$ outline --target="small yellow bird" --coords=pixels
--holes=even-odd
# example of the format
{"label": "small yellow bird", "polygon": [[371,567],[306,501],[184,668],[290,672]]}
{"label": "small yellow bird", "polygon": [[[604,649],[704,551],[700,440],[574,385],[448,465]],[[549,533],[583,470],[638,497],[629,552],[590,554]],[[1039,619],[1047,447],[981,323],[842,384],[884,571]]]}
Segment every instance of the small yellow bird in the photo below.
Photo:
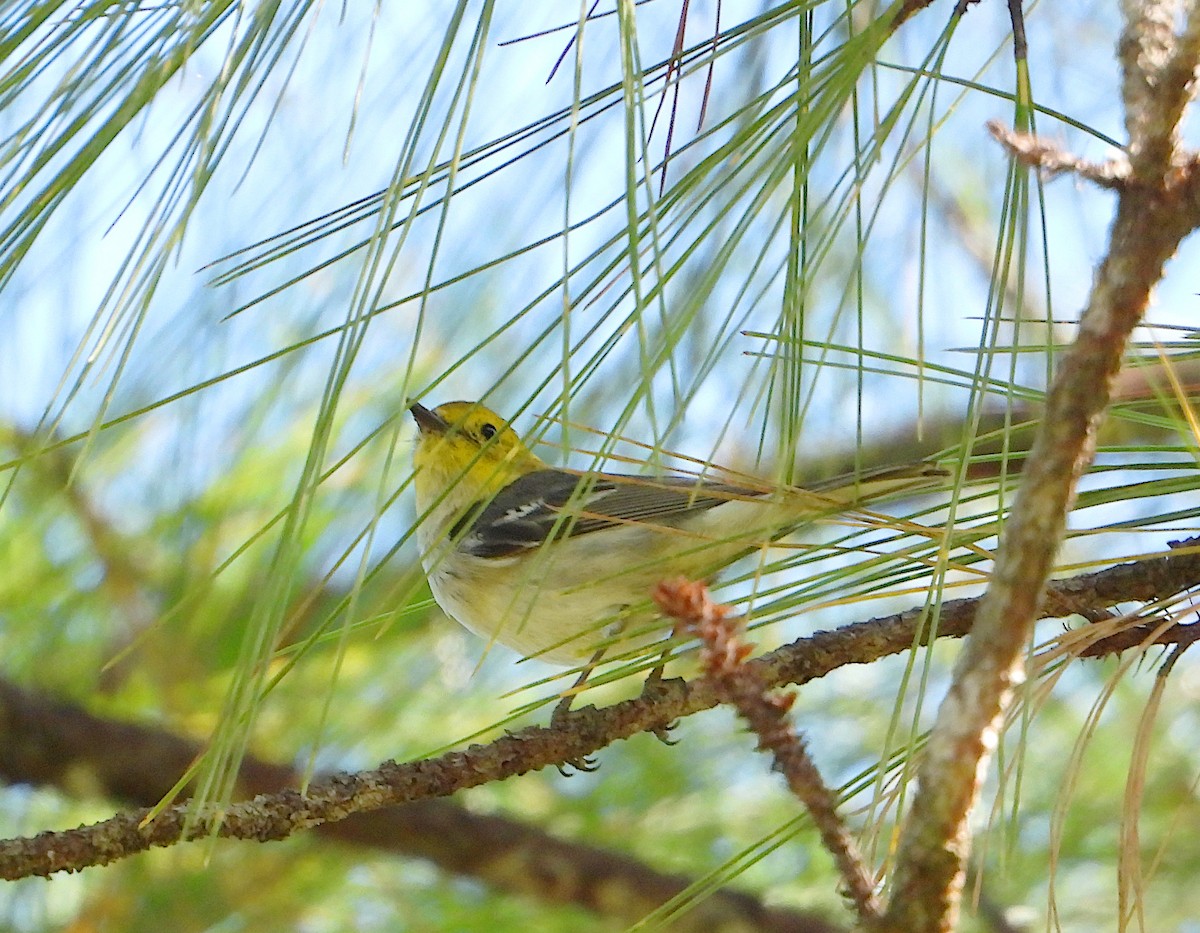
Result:
{"label": "small yellow bird", "polygon": [[469,630],[527,656],[561,664],[596,663],[603,652],[641,647],[661,639],[668,628],[649,601],[652,586],[667,578],[707,579],[733,561],[822,516],[834,514],[889,493],[937,484],[947,473],[932,463],[919,463],[833,479],[812,488],[755,489],[691,476],[637,476],[553,469],[531,452],[504,420],[479,403],[455,401],[429,409],[418,403],[409,407],[420,431],[414,457],[420,555],[436,600],[443,610]]}

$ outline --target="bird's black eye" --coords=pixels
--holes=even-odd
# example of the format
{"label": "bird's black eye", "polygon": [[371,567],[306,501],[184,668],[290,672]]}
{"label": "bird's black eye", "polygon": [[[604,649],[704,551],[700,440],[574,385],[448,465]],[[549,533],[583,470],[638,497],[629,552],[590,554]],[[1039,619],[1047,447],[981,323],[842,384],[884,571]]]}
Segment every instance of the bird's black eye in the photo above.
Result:
{"label": "bird's black eye", "polygon": [[493,425],[489,423],[484,423],[480,429],[480,435],[485,440],[491,440],[497,433],[497,428]]}

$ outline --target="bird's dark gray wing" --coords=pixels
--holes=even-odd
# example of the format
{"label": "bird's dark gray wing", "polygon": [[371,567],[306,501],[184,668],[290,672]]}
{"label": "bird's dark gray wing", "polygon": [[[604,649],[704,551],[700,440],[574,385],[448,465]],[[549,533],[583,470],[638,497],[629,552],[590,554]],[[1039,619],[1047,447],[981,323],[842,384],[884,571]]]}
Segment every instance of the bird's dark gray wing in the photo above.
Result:
{"label": "bird's dark gray wing", "polygon": [[689,477],[667,477],[655,478],[609,474],[577,474],[548,469],[526,474],[503,489],[492,501],[468,510],[450,532],[463,551],[482,558],[502,558],[539,547],[549,538],[573,537],[632,522],[672,525],[685,516],[714,507],[735,498],[758,497],[761,491]]}

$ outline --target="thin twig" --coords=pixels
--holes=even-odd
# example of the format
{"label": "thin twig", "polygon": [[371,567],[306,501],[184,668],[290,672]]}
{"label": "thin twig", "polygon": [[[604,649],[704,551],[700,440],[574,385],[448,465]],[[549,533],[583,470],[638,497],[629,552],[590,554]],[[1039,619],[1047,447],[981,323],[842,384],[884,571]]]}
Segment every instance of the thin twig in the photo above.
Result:
{"label": "thin twig", "polygon": [[1013,37],[1013,58],[1018,62],[1023,62],[1027,60],[1028,48],[1023,11],[1022,0],[1009,0],[1008,4]]}
{"label": "thin twig", "polygon": [[992,136],[1016,159],[1025,166],[1036,169],[1046,180],[1068,172],[1108,190],[1119,190],[1126,186],[1130,178],[1131,170],[1128,160],[1123,158],[1100,163],[1089,162],[1067,152],[1057,145],[1034,135],[1015,131],[996,121],[989,121],[987,127]]}
{"label": "thin twig", "polygon": [[875,895],[875,882],[868,872],[851,833],[837,810],[837,796],[824,782],[806,744],[792,726],[787,713],[796,698],[794,693],[770,694],[770,686],[760,671],[744,663],[753,647],[741,639],[742,617],[731,617],[730,607],[713,603],[704,584],[684,579],[661,582],[654,592],[654,599],[667,616],[676,620],[676,628],[702,640],[700,662],[707,678],[711,680],[722,702],[733,705],[759,738],[759,748],[771,752],[791,791],[807,809],[835,863],[860,922],[872,926],[880,916],[880,903]]}

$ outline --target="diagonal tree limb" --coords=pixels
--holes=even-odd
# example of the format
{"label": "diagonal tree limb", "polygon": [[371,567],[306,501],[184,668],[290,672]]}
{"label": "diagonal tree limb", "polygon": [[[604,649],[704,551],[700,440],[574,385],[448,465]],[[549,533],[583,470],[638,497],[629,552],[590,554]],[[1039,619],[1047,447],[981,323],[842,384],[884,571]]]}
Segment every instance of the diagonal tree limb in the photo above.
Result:
{"label": "diagonal tree limb", "polygon": [[1120,192],[1107,255],[1099,269],[1073,345],[1064,356],[1046,400],[1045,413],[1024,470],[1014,508],[1004,530],[991,581],[927,745],[918,777],[919,789],[901,835],[884,929],[912,933],[952,930],[956,925],[970,839],[968,821],[1014,687],[1022,680],[1026,647],[1065,527],[1077,480],[1092,457],[1096,430],[1107,404],[1131,333],[1140,321],[1168,260],[1199,220],[1195,159],[1178,151],[1178,122],[1195,89],[1194,77],[1200,52],[1200,23],[1196,0],[1187,5],[1184,34],[1174,35],[1177,4],[1158,0],[1124,0],[1126,23],[1120,45],[1131,177]]}

